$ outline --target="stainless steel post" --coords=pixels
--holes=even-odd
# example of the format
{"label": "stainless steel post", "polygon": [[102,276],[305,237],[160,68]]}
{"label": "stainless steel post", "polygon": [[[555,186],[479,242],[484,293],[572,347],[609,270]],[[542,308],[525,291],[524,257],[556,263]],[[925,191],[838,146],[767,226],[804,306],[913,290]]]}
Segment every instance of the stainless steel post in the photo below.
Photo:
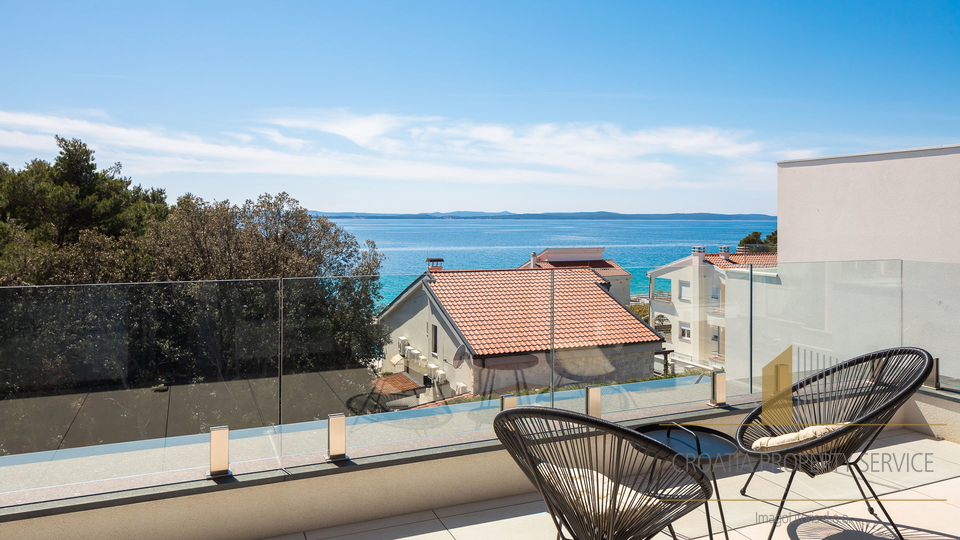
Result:
{"label": "stainless steel post", "polygon": [[207,478],[215,478],[232,476],[232,472],[229,469],[229,430],[228,426],[220,426],[210,428],[210,469],[207,474]]}
{"label": "stainless steel post", "polygon": [[346,430],[345,415],[342,413],[328,414],[328,452],[325,456],[325,460],[328,462],[340,461],[349,459],[346,453]]}
{"label": "stainless steel post", "polygon": [[939,358],[934,358],[933,368],[928,378],[924,381],[923,386],[929,388],[936,390],[942,389],[941,388],[939,377]]}
{"label": "stainless steel post", "polygon": [[726,398],[726,374],[722,371],[714,371],[712,374],[712,397],[708,404],[712,407],[724,407],[727,405]]}
{"label": "stainless steel post", "polygon": [[597,418],[601,418],[601,387],[597,386],[587,386],[585,390],[586,405],[585,412],[586,414]]}

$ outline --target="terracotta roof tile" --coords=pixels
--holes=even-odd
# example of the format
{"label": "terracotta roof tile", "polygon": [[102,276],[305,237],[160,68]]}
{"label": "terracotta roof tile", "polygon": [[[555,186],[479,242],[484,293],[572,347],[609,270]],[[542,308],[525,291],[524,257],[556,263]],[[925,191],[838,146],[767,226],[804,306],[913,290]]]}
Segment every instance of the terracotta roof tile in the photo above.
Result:
{"label": "terracotta roof tile", "polygon": [[614,299],[599,285],[606,281],[588,268],[566,268],[557,270],[535,269],[474,270],[466,271],[438,271],[431,274],[435,281],[428,285],[478,355],[509,354],[550,350],[551,273],[554,273],[555,347],[559,349],[662,341],[659,336]]}
{"label": "terracotta roof tile", "polygon": [[407,373],[401,372],[377,378],[373,383],[373,390],[378,393],[383,394],[399,394],[404,392],[423,388],[423,386],[412,379]]}
{"label": "terracotta roof tile", "polygon": [[729,261],[724,259],[718,254],[709,253],[704,256],[704,260],[722,269],[731,268],[738,268],[745,267],[750,264],[761,267],[775,267],[777,264],[777,252],[756,252],[754,253],[731,253]]}

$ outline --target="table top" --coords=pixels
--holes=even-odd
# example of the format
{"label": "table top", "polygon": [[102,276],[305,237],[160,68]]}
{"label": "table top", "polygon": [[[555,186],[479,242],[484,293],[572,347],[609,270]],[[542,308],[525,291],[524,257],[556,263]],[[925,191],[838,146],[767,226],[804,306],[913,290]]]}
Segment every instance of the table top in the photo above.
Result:
{"label": "table top", "polygon": [[[698,461],[702,464],[711,464],[731,457],[740,452],[733,438],[726,434],[712,429],[700,426],[671,426],[663,424],[653,424],[636,428],[637,431],[664,444],[690,460]],[[696,441],[693,436],[687,430],[696,433],[700,446],[700,452],[698,456]]]}

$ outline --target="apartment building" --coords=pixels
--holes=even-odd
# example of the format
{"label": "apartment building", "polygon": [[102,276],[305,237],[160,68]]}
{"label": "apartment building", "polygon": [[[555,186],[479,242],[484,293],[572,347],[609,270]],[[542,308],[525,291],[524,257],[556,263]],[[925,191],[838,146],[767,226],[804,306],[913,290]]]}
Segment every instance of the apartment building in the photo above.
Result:
{"label": "apartment building", "polygon": [[728,247],[720,247],[717,253],[707,253],[703,246],[694,246],[689,256],[648,272],[649,286],[650,322],[666,341],[665,347],[673,350],[669,357],[676,367],[683,368],[695,367],[713,369],[725,369],[727,333],[727,307],[746,303],[747,299],[736,295],[730,299],[727,286],[729,272],[752,268],[768,270],[777,266],[777,252],[748,252],[742,249],[733,254]]}

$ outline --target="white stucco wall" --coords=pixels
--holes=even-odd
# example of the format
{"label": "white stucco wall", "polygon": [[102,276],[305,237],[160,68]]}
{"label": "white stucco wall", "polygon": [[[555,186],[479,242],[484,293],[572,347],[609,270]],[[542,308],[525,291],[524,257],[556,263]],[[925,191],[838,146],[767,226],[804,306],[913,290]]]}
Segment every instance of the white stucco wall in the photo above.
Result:
{"label": "white stucco wall", "polygon": [[[762,368],[789,347],[794,349],[794,372],[818,370],[837,362],[872,351],[901,345],[900,261],[862,261],[856,262],[801,263],[782,264],[775,270],[755,271],[753,285],[753,375],[758,378]],[[727,326],[727,372],[730,379],[747,378],[750,372],[750,286],[746,270],[728,270],[726,318]]]}
{"label": "white stucco wall", "polygon": [[[467,392],[473,392],[472,375],[467,361],[462,362],[457,368],[454,364],[454,355],[461,343],[454,329],[450,326],[424,290],[420,288],[398,304],[380,321],[391,329],[391,343],[387,345],[387,360],[399,353],[398,338],[402,336],[407,338],[411,346],[418,350],[427,358],[427,362],[437,365],[438,369],[446,373],[449,388],[443,388],[443,397],[452,397],[452,390],[459,381],[467,385]],[[431,353],[431,337],[427,331],[429,324],[438,326],[438,350],[436,354]],[[408,360],[409,371],[415,380],[419,381],[421,374],[428,373],[429,369],[418,367],[415,361]],[[426,392],[422,397],[423,402],[441,398],[436,388]],[[384,371],[401,371],[402,363],[396,366],[384,365]]]}
{"label": "white stucco wall", "polygon": [[[652,272],[656,279],[669,279],[671,283],[671,303],[651,300],[651,321],[661,314],[671,321],[671,341],[665,344],[665,348],[673,349],[677,355],[682,355],[705,367],[704,361],[712,365],[723,363],[710,359],[719,346],[712,339],[715,326],[721,328],[721,341],[720,352],[725,352],[725,319],[723,315],[708,313],[709,308],[721,306],[721,300],[712,298],[713,287],[720,288],[724,283],[724,276],[711,264],[696,255],[686,259],[681,263]],[[690,283],[690,297],[682,300],[679,295],[681,281]],[[690,339],[681,339],[681,323],[689,324],[691,333]]]}
{"label": "white stucco wall", "polygon": [[917,261],[960,262],[960,214],[957,210],[957,202],[960,198],[960,145],[945,147],[783,162],[778,163],[778,201],[779,263],[823,261],[899,259]]}
{"label": "white stucco wall", "polygon": [[618,277],[604,276],[610,284],[610,294],[618,301],[625,306],[630,304],[630,282],[631,278],[628,276]]}

